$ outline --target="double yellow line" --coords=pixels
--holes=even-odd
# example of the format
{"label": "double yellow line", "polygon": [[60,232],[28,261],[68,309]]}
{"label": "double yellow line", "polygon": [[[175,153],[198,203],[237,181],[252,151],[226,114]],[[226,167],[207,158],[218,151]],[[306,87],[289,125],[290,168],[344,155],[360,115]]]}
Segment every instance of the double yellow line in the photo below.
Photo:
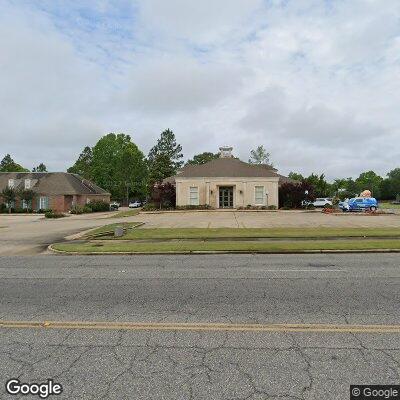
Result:
{"label": "double yellow line", "polygon": [[257,324],[209,323],[139,323],[135,322],[81,321],[6,321],[4,320],[0,322],[0,329],[43,329],[110,330],[135,331],[205,331],[209,332],[216,331],[249,332],[291,332],[346,333],[400,333],[400,325],[369,325],[325,324]]}

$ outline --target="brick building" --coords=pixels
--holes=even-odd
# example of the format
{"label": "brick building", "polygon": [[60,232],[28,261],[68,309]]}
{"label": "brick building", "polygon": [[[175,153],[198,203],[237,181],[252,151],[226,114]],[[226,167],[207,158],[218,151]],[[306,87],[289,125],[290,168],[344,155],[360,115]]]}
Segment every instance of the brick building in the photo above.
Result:
{"label": "brick building", "polygon": [[10,173],[0,172],[0,203],[4,203],[1,192],[4,188],[9,187],[15,189],[17,192],[26,189],[32,190],[35,194],[31,206],[17,196],[16,202],[11,206],[14,208],[31,208],[34,210],[40,210],[51,209],[55,211],[64,212],[68,211],[75,205],[83,206],[93,200],[101,200],[106,202],[110,202],[110,193],[101,188],[92,182],[81,177],[75,174],[60,172],[16,172]]}

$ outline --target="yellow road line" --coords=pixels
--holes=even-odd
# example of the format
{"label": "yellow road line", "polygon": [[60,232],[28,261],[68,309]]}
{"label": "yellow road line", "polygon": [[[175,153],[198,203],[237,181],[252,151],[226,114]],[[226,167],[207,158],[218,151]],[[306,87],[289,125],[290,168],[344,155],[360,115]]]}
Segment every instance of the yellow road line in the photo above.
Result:
{"label": "yellow road line", "polygon": [[319,324],[240,324],[218,323],[152,323],[122,322],[100,321],[96,322],[92,321],[0,321],[0,329],[4,328],[25,329],[65,329],[110,330],[153,331],[226,331],[241,332],[245,331],[258,332],[301,332],[354,333],[400,333],[400,325],[373,325]]}

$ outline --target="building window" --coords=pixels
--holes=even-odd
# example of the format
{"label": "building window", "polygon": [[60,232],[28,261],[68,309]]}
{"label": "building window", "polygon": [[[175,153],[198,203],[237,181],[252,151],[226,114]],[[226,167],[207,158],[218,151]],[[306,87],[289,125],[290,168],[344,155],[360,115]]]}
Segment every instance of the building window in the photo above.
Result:
{"label": "building window", "polygon": [[264,186],[255,186],[255,205],[264,205]]}
{"label": "building window", "polygon": [[9,179],[8,182],[8,187],[12,189],[15,187],[15,180],[13,179]]}
{"label": "building window", "polygon": [[22,201],[22,208],[24,209],[28,209],[28,204],[26,200],[24,198]]}
{"label": "building window", "polygon": [[189,192],[189,204],[192,205],[199,205],[199,198],[198,187],[190,187]]}
{"label": "building window", "polygon": [[44,210],[50,209],[49,208],[49,201],[48,197],[42,196],[40,196],[39,199],[39,209]]}
{"label": "building window", "polygon": [[24,186],[25,190],[30,189],[31,189],[31,179],[25,179]]}

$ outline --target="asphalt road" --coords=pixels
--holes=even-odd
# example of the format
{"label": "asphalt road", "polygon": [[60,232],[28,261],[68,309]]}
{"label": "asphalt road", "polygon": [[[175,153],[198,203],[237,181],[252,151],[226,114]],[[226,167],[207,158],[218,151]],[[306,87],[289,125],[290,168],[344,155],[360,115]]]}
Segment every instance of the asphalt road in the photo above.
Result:
{"label": "asphalt road", "polygon": [[[87,399],[349,399],[349,384],[394,384],[400,381],[400,259],[397,254],[356,255],[256,255],[105,257],[72,257],[50,256],[22,257],[0,257],[0,319],[10,324],[22,321],[63,321],[70,324],[57,329],[49,327],[0,328],[0,398],[13,399],[19,397],[5,395],[3,382],[12,377],[19,377],[22,382],[43,382],[50,377],[63,385],[63,395],[50,398]],[[130,328],[89,329],[72,325],[77,321],[132,322]],[[314,331],[290,331],[288,324],[312,324]],[[370,333],[366,325],[384,325],[398,329],[389,333],[383,329]],[[261,331],[242,328],[280,323],[279,328]],[[344,328],[344,332],[325,331],[314,323]],[[198,323],[207,323],[205,330],[195,329]],[[133,323],[146,323],[147,328],[140,328]],[[182,329],[184,323],[192,324],[189,330]],[[352,325],[362,325],[361,332]]]}

